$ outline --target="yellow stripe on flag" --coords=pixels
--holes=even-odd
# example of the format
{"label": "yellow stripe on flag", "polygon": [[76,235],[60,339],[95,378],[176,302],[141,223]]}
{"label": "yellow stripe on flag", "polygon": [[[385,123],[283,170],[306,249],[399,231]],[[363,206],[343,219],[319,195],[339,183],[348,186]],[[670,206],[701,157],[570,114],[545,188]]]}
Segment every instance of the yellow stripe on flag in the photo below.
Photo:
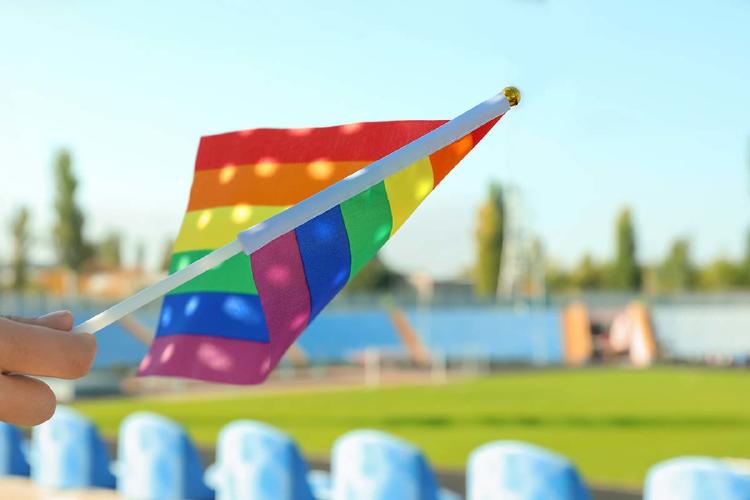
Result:
{"label": "yellow stripe on flag", "polygon": [[219,207],[210,209],[191,211],[186,214],[179,234],[174,246],[174,253],[197,250],[215,249],[234,240],[238,233],[251,227],[282,211],[288,207],[278,206],[260,206],[238,205],[237,206]]}
{"label": "yellow stripe on flag", "polygon": [[385,186],[391,209],[393,223],[391,232],[392,236],[432,190],[434,186],[433,173],[429,158],[424,158],[395,174],[385,179]]}

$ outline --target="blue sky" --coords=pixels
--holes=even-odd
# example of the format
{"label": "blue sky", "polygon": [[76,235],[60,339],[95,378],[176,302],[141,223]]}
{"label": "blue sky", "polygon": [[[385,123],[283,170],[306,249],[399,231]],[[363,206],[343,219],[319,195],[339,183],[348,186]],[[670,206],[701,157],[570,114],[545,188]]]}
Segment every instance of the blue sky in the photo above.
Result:
{"label": "blue sky", "polygon": [[612,252],[613,221],[619,208],[629,203],[635,214],[643,260],[661,259],[673,237],[690,237],[697,260],[739,255],[750,220],[750,182],[747,163],[750,132],[750,4],[744,0],[688,1],[510,1],[248,2],[97,2],[0,2],[0,188],[0,260],[8,257],[7,223],[14,208],[24,203],[34,210],[37,257],[47,259],[52,197],[51,159],[58,146],[71,147],[82,183],[81,200],[89,214],[89,236],[98,238],[108,227],[124,231],[129,256],[139,241],[146,242],[152,259],[156,259],[166,237],[175,235],[185,207],[199,135],[263,126],[312,126],[368,120],[450,118],[512,83],[523,89],[523,102],[438,189],[386,248],[385,257],[398,268],[449,276],[472,263],[475,213],[491,179],[513,183],[521,189],[528,223],[544,240],[548,253],[565,263],[575,262],[584,251],[604,259]]}

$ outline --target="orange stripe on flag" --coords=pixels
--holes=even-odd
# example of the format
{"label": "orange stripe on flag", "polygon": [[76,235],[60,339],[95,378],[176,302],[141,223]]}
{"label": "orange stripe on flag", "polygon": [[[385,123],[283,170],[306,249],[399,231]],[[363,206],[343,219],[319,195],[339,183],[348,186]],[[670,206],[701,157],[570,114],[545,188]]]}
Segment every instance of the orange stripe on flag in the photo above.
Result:
{"label": "orange stripe on flag", "polygon": [[283,163],[265,162],[254,164],[237,166],[231,165],[220,169],[196,171],[189,202],[188,211],[199,210],[221,206],[247,205],[286,206],[297,203],[366,166],[370,162],[332,162],[320,160],[308,163]]}
{"label": "orange stripe on flag", "polygon": [[430,158],[433,170],[434,185],[437,186],[443,179],[468,153],[487,133],[497,122],[501,118],[499,117],[485,124],[466,136],[444,148],[432,154]]}
{"label": "orange stripe on flag", "polygon": [[471,134],[470,134],[434,153],[430,157],[430,161],[432,165],[434,184],[436,187],[442,180],[474,146],[474,142]]}

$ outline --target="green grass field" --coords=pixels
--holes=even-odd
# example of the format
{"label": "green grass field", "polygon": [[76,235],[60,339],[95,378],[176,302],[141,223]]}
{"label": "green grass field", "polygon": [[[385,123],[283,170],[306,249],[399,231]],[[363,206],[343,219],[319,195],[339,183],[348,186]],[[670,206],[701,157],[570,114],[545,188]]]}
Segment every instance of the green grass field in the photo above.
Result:
{"label": "green grass field", "polygon": [[437,386],[409,386],[372,389],[321,390],[184,400],[128,399],[82,402],[74,406],[95,420],[106,435],[114,436],[123,417],[136,410],[152,410],[183,423],[198,443],[212,445],[220,428],[231,420],[245,418],[266,421],[292,434],[307,454],[328,454],[335,438],[352,429],[375,428],[391,432],[421,446],[435,466],[463,468],[469,452],[477,446],[495,439],[518,439],[548,447],[574,460],[591,483],[639,487],[649,466],[661,460],[680,455],[697,454],[750,457],[750,372],[678,368],[660,368],[643,370],[603,369],[524,371]]}

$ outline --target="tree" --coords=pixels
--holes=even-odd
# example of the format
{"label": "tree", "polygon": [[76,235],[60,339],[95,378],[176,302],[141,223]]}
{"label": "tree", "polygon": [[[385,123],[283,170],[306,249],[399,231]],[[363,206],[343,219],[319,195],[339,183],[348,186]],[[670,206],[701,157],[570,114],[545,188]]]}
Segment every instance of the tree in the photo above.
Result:
{"label": "tree", "polygon": [[160,270],[165,271],[169,271],[171,263],[174,243],[171,239],[165,239],[164,247],[160,264]]}
{"label": "tree", "polygon": [[135,268],[142,272],[145,268],[146,260],[146,250],[145,246],[143,242],[139,242],[136,247],[135,262]]}
{"label": "tree", "polygon": [[696,279],[696,270],[690,258],[690,249],[689,242],[684,239],[678,239],[673,243],[669,253],[657,270],[657,278],[659,290],[664,291],[684,291],[692,289],[695,285]]}
{"label": "tree", "polygon": [[616,225],[616,253],[614,262],[612,264],[610,274],[610,283],[613,288],[634,291],[639,291],[641,287],[641,271],[639,263],[637,261],[637,250],[635,233],[630,210],[626,208],[619,213]]}
{"label": "tree", "polygon": [[581,261],[573,272],[571,278],[572,283],[575,288],[582,290],[591,290],[603,288],[604,283],[604,272],[601,265],[596,262],[591,255],[587,253],[583,257]]}
{"label": "tree", "polygon": [[351,281],[346,288],[348,292],[368,292],[385,291],[390,289],[403,281],[403,277],[399,274],[389,269],[385,263],[376,255],[371,261],[367,263]]}
{"label": "tree", "polygon": [[502,191],[500,185],[492,183],[488,198],[479,210],[476,234],[478,253],[474,284],[475,292],[477,296],[489,298],[496,296],[502,256],[504,221],[504,205]]}
{"label": "tree", "polygon": [[573,288],[572,273],[562,267],[555,262],[550,260],[546,263],[545,276],[545,285],[548,291],[553,292],[560,292],[567,291]]}
{"label": "tree", "polygon": [[23,290],[28,285],[28,273],[29,261],[28,256],[29,246],[31,238],[29,233],[30,213],[26,207],[23,207],[18,210],[13,218],[11,225],[11,231],[13,239],[13,258],[12,262],[13,276],[13,288],[17,291]]}
{"label": "tree", "polygon": [[743,286],[745,278],[745,272],[741,265],[726,258],[719,258],[701,270],[700,275],[700,284],[703,289],[718,291],[721,290],[730,290],[739,288]]}
{"label": "tree", "polygon": [[119,268],[121,265],[121,251],[122,239],[120,234],[116,232],[112,232],[100,242],[96,250],[98,264],[106,268],[113,269]]}
{"label": "tree", "polygon": [[91,248],[84,239],[84,227],[85,219],[83,213],[76,200],[76,193],[78,186],[78,181],[73,172],[71,154],[66,150],[61,150],[56,156],[54,168],[56,196],[55,201],[55,207],[57,218],[53,231],[60,264],[77,273],[81,271],[83,265],[91,254]]}
{"label": "tree", "polygon": [[524,279],[525,283],[524,289],[529,296],[542,296],[546,294],[546,276],[545,253],[544,246],[540,238],[535,236],[530,242],[528,252]]}

